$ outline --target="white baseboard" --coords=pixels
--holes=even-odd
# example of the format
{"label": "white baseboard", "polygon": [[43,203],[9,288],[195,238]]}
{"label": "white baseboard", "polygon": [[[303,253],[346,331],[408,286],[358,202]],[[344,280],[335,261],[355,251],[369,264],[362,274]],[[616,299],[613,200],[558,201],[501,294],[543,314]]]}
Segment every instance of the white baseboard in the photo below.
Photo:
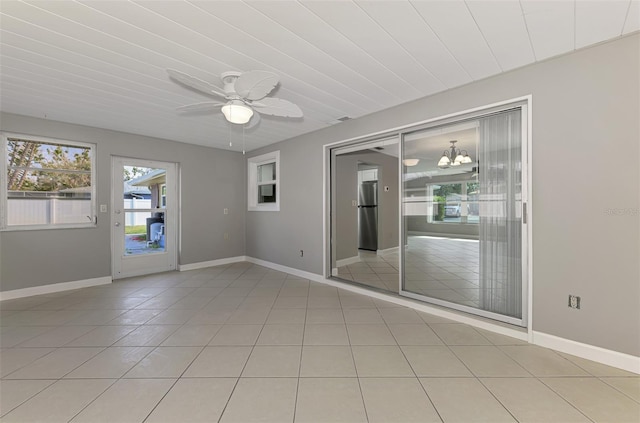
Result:
{"label": "white baseboard", "polygon": [[521,330],[514,329],[504,326],[495,324],[469,316],[437,308],[425,303],[419,303],[406,298],[396,297],[343,282],[328,279],[321,275],[297,269],[250,257],[246,257],[246,261],[269,268],[342,289],[348,291],[354,292],[377,299],[386,301],[448,319],[458,322],[463,323],[500,334],[509,336],[526,341],[529,334]]}
{"label": "white baseboard", "polygon": [[457,234],[441,233],[427,232],[409,231],[408,234],[410,236],[420,236],[439,239],[460,239],[479,240],[479,235],[463,234]]}
{"label": "white baseboard", "polygon": [[104,277],[94,278],[90,279],[58,283],[26,288],[0,292],[0,301],[22,298],[31,296],[47,294],[70,290],[95,286],[108,284],[112,283],[112,276],[106,276]]}
{"label": "white baseboard", "polygon": [[324,281],[324,277],[320,275],[313,273],[293,268],[262,260],[251,257],[246,257],[246,261],[255,264],[275,270],[279,271],[303,278],[318,282]]}
{"label": "white baseboard", "polygon": [[377,250],[377,255],[383,255],[391,253],[397,253],[398,251],[398,247],[393,247],[389,248],[380,250]]}
{"label": "white baseboard", "polygon": [[182,272],[183,271],[197,270],[199,269],[240,262],[247,261],[249,259],[245,256],[235,256],[237,257],[232,257],[202,262],[186,264],[182,265],[178,265],[178,270]]}
{"label": "white baseboard", "polygon": [[336,267],[341,267],[352,264],[357,263],[361,261],[359,256],[354,256],[349,258],[341,259],[336,261]]}
{"label": "white baseboard", "polygon": [[545,347],[576,356],[635,373],[640,374],[640,357],[618,352],[595,346],[559,337],[541,332],[533,331],[533,343],[540,346]]}

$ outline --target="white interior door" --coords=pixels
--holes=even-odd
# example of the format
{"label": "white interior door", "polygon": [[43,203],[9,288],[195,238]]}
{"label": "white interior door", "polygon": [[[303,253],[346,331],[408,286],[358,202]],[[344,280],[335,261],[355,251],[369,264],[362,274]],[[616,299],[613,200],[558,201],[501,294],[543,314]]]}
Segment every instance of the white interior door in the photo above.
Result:
{"label": "white interior door", "polygon": [[177,263],[177,164],[173,163],[118,157],[112,157],[112,199],[111,203],[112,277],[116,279],[132,276],[175,270]]}

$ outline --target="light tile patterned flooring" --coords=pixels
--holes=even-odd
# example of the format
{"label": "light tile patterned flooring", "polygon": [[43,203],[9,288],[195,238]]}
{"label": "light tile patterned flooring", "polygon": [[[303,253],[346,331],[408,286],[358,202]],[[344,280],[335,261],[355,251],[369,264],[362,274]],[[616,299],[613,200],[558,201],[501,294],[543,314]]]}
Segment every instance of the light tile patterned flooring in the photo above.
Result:
{"label": "light tile patterned flooring", "polygon": [[389,303],[246,263],[236,264],[180,273],[174,272],[118,281],[109,285],[1,302],[0,363],[0,412],[2,422],[262,422],[515,422],[638,422],[640,417],[640,378],[636,375],[402,307]]}
{"label": "light tile patterned flooring", "polygon": [[[405,290],[422,295],[477,308],[479,307],[479,244],[477,240],[472,240],[423,236],[409,236],[406,254],[406,275]],[[338,277],[372,287],[397,293],[399,274],[399,254],[393,253],[378,255],[372,252],[359,250],[360,262],[338,268]]]}

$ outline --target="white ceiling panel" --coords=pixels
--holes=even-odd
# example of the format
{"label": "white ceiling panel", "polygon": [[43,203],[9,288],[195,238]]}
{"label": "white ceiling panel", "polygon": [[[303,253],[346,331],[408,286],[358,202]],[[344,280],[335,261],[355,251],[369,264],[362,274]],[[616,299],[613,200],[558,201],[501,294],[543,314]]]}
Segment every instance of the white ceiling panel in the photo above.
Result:
{"label": "white ceiling panel", "polygon": [[251,5],[272,19],[307,41],[318,49],[333,57],[342,64],[359,73],[378,86],[386,87],[396,93],[390,99],[410,97],[416,93],[409,84],[393,84],[389,83],[397,78],[393,72],[364,51],[353,42],[340,33],[336,31],[310,10],[296,2],[270,1],[251,1]]}
{"label": "white ceiling panel", "polygon": [[426,69],[430,71],[446,88],[452,88],[472,81],[471,77],[460,64],[450,51],[446,48],[433,31],[416,11],[413,5],[408,2],[362,1],[358,1],[358,5],[381,26],[411,55]]}
{"label": "white ceiling panel", "polygon": [[629,7],[629,0],[623,0],[595,1],[581,0],[576,2],[576,48],[579,48],[621,35],[624,25]]}
{"label": "white ceiling panel", "polygon": [[640,0],[632,0],[630,3],[625,22],[623,32],[625,34],[640,30]]}
{"label": "white ceiling panel", "polygon": [[[357,71],[346,66],[304,39],[297,36],[288,29],[268,17],[263,13],[244,2],[200,2],[196,4],[208,12],[226,21],[239,30],[244,32],[268,45],[275,46],[279,51],[306,66],[312,71],[321,73],[333,79],[334,84],[341,90],[354,92],[359,95],[366,94],[361,98],[373,107],[379,107],[387,102],[390,97],[397,96],[390,87],[377,85],[373,83]],[[242,16],[244,18],[233,20],[238,16]]]}
{"label": "white ceiling panel", "polygon": [[639,30],[640,24],[639,0],[565,1],[416,0],[298,1],[245,0],[227,1],[130,1],[116,0],[84,1],[28,1],[1,0],[0,5],[0,107],[2,111],[240,151],[242,147],[242,127],[228,123],[218,110],[187,114],[177,113],[176,106],[217,99],[181,85],[169,79],[166,69],[171,67],[220,86],[220,74],[226,71],[269,70],[280,76],[280,85],[270,94],[297,103],[305,114],[303,119],[287,119],[264,116],[260,124],[243,132],[248,151],[328,126],[343,116],[357,117],[530,63]]}
{"label": "white ceiling panel", "polygon": [[356,4],[352,2],[303,1],[303,5],[307,7],[332,27],[358,46],[364,51],[395,74],[397,81],[395,85],[409,85],[413,90],[413,95],[406,99],[409,100],[442,90],[445,86],[426,69],[379,25]]}
{"label": "white ceiling panel", "polygon": [[464,1],[456,0],[448,1],[417,1],[411,2],[423,18],[438,35],[440,39],[454,55],[472,78],[476,80],[496,74],[502,71]]}
{"label": "white ceiling panel", "polygon": [[503,71],[513,69],[535,61],[533,52],[522,10],[519,2],[473,0],[466,3],[474,19]]}
{"label": "white ceiling panel", "polygon": [[575,5],[573,0],[553,0],[549,1],[531,0],[521,0],[521,4],[525,17],[529,35],[532,43],[536,60],[541,60],[567,52],[575,50]]}

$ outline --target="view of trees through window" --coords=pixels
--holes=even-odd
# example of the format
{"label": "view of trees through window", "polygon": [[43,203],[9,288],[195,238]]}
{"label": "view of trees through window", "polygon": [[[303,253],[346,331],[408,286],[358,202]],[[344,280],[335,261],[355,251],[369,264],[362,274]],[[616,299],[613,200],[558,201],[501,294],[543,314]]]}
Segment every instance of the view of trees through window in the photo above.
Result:
{"label": "view of trees through window", "polygon": [[14,226],[77,224],[93,224],[95,214],[92,193],[92,178],[93,148],[87,144],[49,142],[10,137],[5,139],[6,155],[5,159],[6,171],[3,192],[7,199],[5,219],[1,225]]}
{"label": "view of trees through window", "polygon": [[62,191],[66,189],[87,187],[91,186],[91,148],[56,144],[47,144],[39,142],[9,139],[7,144],[8,164],[7,187],[9,191]]}

